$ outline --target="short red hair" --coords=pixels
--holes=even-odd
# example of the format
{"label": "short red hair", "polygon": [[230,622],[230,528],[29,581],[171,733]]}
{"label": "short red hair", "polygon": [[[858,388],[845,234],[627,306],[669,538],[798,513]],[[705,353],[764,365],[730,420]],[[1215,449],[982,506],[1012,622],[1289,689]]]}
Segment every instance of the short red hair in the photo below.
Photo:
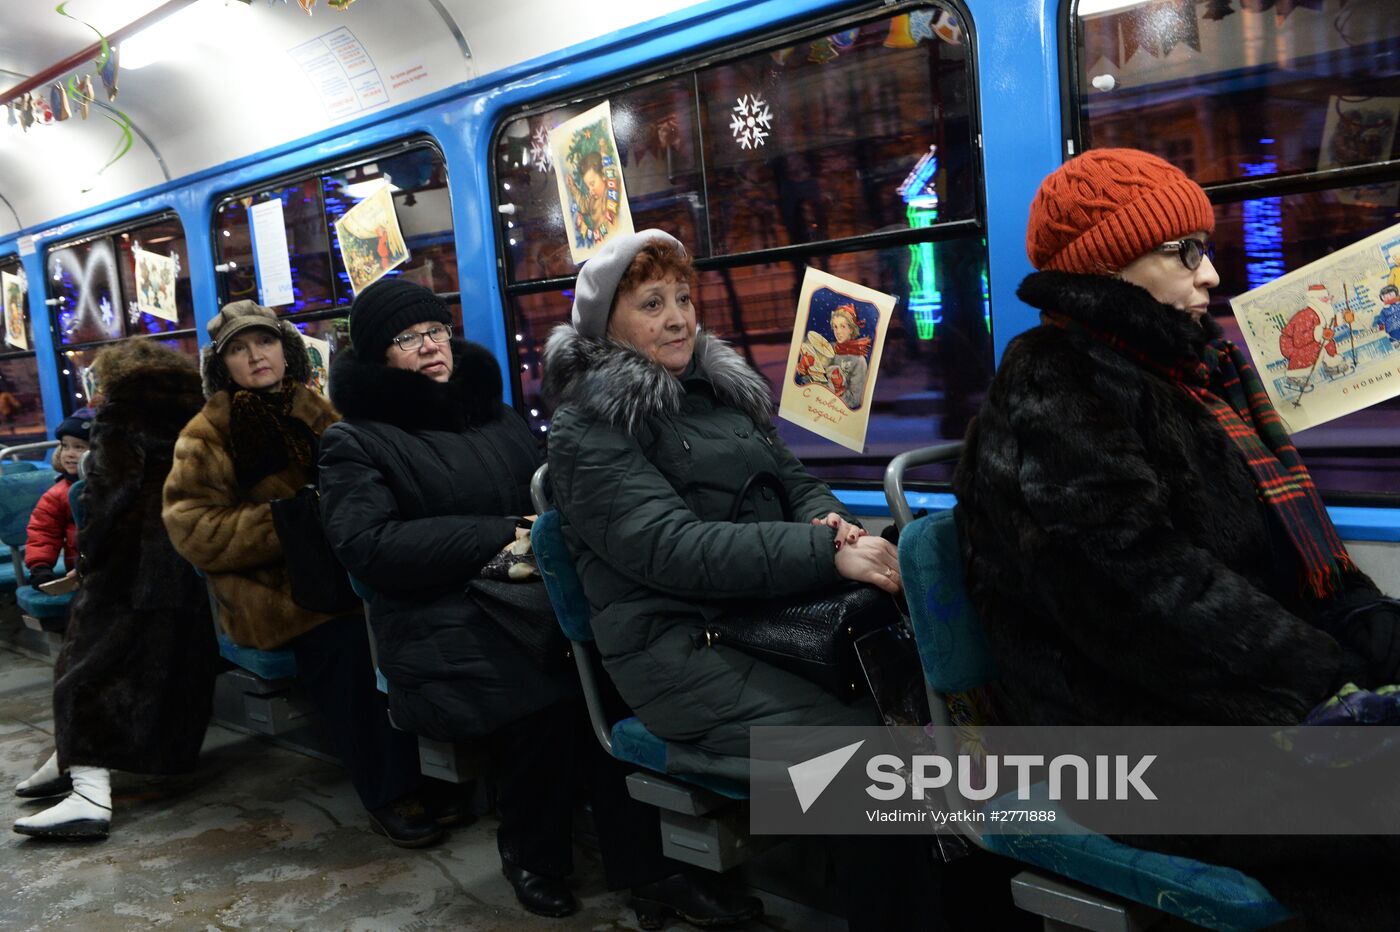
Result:
{"label": "short red hair", "polygon": [[695,285],[695,271],[691,258],[684,250],[671,243],[654,241],[645,244],[638,252],[619,281],[613,297],[612,310],[616,307],[618,296],[651,281],[672,281]]}

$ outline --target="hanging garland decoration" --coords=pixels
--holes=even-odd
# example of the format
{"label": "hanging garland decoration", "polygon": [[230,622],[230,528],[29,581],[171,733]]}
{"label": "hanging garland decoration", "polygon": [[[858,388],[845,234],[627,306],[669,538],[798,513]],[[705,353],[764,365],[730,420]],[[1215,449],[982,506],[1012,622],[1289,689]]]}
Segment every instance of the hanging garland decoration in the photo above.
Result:
{"label": "hanging garland decoration", "polygon": [[[55,83],[51,92],[52,108],[44,104],[50,120],[67,118],[69,96],[77,100],[80,113],[86,120],[91,105],[95,104],[105,111],[103,115],[118,127],[120,133],[110,156],[83,189],[84,194],[95,186],[98,178],[113,164],[129,152],[134,142],[133,124],[125,113],[109,104],[97,101],[91,75],[70,76],[65,94],[62,82]],[[108,97],[108,101],[114,101],[118,94],[118,58],[116,50],[110,46],[105,35],[90,24],[66,12],[67,0],[55,6],[55,12],[88,28],[98,36],[101,50],[94,64]],[[28,104],[32,111],[34,103],[31,97]],[[22,103],[21,122],[25,118]]]}

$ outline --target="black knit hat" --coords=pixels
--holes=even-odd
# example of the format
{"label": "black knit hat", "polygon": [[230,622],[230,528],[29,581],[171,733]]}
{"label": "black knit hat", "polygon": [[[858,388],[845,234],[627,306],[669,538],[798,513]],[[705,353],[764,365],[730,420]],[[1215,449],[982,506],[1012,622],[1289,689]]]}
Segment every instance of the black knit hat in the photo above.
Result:
{"label": "black knit hat", "polygon": [[452,318],[446,304],[427,288],[398,278],[388,278],[375,282],[357,296],[352,306],[350,316],[350,337],[356,356],[363,361],[379,362],[383,360],[392,339],[408,327],[421,322],[434,321],[450,325]]}
{"label": "black knit hat", "polygon": [[55,439],[61,439],[67,435],[86,443],[90,442],[90,431],[95,414],[94,408],[85,407],[75,411],[61,422],[55,430]]}

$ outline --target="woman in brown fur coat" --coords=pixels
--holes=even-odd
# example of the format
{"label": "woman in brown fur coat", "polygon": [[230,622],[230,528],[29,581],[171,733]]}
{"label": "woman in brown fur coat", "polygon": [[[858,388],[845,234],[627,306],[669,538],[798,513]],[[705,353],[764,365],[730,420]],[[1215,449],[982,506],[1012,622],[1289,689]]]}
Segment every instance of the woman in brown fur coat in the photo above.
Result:
{"label": "woman in brown fur coat", "polygon": [[260,649],[287,648],[295,652],[299,681],[325,725],[376,830],[403,846],[420,846],[440,840],[443,831],[418,803],[417,742],[389,725],[384,698],[376,688],[364,619],[360,611],[338,616],[307,611],[294,602],[269,501],[293,496],[304,484],[315,483],[319,436],[339,418],[327,401],[307,387],[311,372],[306,349],[296,329],[270,310],[247,300],[229,304],[207,325],[211,343],[204,351],[204,388],[208,401],[181,432],[164,492],[164,522],[176,549],[207,576],[218,603],[221,623],[235,643]]}

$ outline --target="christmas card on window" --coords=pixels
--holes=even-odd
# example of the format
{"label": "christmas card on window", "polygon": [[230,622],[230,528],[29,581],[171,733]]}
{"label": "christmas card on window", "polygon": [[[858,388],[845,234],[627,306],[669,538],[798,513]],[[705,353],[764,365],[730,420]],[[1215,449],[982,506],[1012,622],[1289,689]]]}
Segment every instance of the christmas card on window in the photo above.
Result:
{"label": "christmas card on window", "polygon": [[310,377],[308,383],[308,387],[325,397],[329,397],[328,390],[330,356],[330,342],[312,337],[302,333],[301,340],[307,351],[310,368]]}
{"label": "christmas card on window", "polygon": [[29,348],[25,324],[24,306],[25,302],[26,282],[23,277],[0,271],[0,295],[3,295],[4,309],[5,343],[18,348],[27,350]]}
{"label": "christmas card on window", "polygon": [[1393,226],[1231,300],[1232,307],[1267,392],[1289,432],[1296,432],[1330,421],[1400,394],[1400,225]]}
{"label": "christmas card on window", "polygon": [[409,259],[409,252],[401,233],[388,182],[382,187],[347,211],[335,224],[341,254],[353,291],[357,295],[369,285]]}
{"label": "christmas card on window", "polygon": [[808,266],[803,282],[780,400],[779,416],[823,437],[860,453],[864,450],[871,404],[888,325],[898,299]]}
{"label": "christmas card on window", "polygon": [[578,264],[596,254],[609,239],[634,233],[634,229],[611,119],[610,104],[605,102],[562,123],[549,133],[550,152],[555,170],[560,202],[573,262]]}
{"label": "christmas card on window", "polygon": [[133,247],[134,278],[136,290],[136,306],[139,311],[161,319],[173,322],[178,322],[178,311],[175,298],[175,287],[177,272],[176,259],[172,256],[163,256]]}

